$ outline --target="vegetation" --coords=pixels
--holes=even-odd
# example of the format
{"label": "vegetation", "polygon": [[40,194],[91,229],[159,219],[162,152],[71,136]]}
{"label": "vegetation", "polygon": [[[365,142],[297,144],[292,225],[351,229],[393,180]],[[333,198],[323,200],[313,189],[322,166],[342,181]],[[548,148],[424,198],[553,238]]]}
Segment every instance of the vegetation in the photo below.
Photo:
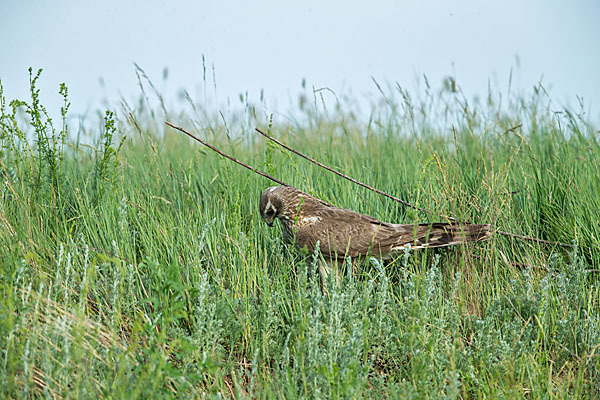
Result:
{"label": "vegetation", "polygon": [[[600,391],[600,136],[581,112],[556,110],[539,84],[531,94],[512,95],[502,101],[493,92],[483,101],[468,102],[450,77],[437,92],[429,87],[415,95],[399,87],[383,88],[367,123],[356,116],[351,103],[326,107],[318,92],[302,92],[294,118],[276,122],[242,98],[242,112],[214,116],[190,100],[190,111],[168,114],[164,104],[155,112],[144,95],[138,104],[103,114],[102,128],[85,131],[93,146],[72,138],[67,125],[68,93],[63,84],[59,92],[64,98],[61,124],[52,121],[39,101],[36,74],[31,75],[31,100],[7,102],[0,88],[0,264],[0,397],[9,398],[283,397],[288,398],[535,398],[596,397]],[[260,193],[272,183],[205,149],[162,124],[165,119],[195,128],[199,135],[228,153],[330,203],[398,223],[435,221],[441,218],[411,210],[335,176],[264,141],[252,128],[270,126],[271,133],[295,148],[362,181],[426,209],[478,223],[491,223],[504,231],[570,244],[567,248],[497,235],[489,242],[440,250],[409,251],[387,264],[368,259],[353,275],[348,271],[339,288],[331,281],[324,295],[304,256],[282,242],[280,230],[268,228],[259,218],[257,204]]]}

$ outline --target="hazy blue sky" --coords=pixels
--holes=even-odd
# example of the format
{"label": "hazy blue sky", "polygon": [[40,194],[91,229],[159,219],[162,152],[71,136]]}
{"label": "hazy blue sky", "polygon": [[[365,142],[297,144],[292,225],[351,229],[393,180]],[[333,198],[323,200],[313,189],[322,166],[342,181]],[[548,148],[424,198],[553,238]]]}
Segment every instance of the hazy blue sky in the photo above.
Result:
{"label": "hazy blue sky", "polygon": [[[359,100],[375,90],[371,77],[411,88],[417,76],[426,74],[434,87],[438,87],[444,75],[453,74],[467,93],[486,95],[488,79],[506,89],[510,68],[516,66],[517,55],[521,63],[514,76],[513,85],[528,90],[541,79],[557,103],[576,103],[574,95],[581,95],[596,119],[600,112],[600,0],[523,0],[327,1],[203,1],[111,0],[96,1],[0,0],[0,76],[8,98],[27,97],[27,67],[44,68],[41,87],[45,104],[58,107],[58,83],[66,82],[70,90],[73,113],[80,113],[97,108],[103,98],[113,101],[121,95],[128,99],[139,93],[133,62],[137,63],[169,98],[183,88],[196,95],[203,80],[202,54],[209,66],[208,77],[212,83],[211,64],[215,65],[218,99],[233,98],[236,102],[239,93],[248,91],[251,98],[257,99],[262,88],[271,108],[286,106],[299,91],[302,78],[306,78],[308,86],[327,87],[339,93],[351,91]],[[166,87],[162,83],[163,67],[170,69]]]}

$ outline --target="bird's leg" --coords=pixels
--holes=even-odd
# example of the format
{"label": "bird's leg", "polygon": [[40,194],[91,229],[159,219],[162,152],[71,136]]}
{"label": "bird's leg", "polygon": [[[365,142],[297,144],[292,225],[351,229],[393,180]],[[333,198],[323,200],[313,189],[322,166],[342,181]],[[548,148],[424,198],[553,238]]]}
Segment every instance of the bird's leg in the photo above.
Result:
{"label": "bird's leg", "polygon": [[318,258],[313,257],[309,257],[307,260],[308,274],[310,280],[314,279],[315,272],[318,268],[319,274],[319,284],[322,294],[325,294],[324,287],[324,282],[321,264],[322,264],[322,261]]}
{"label": "bird's leg", "polygon": [[320,285],[322,294],[326,294],[327,279],[328,279],[330,273],[333,271],[337,289],[341,287],[341,274],[340,265],[337,259],[332,259],[328,257],[324,257],[320,252],[320,242],[318,239],[308,265],[311,272],[315,269],[318,269],[320,277]]}
{"label": "bird's leg", "polygon": [[341,286],[341,275],[338,260],[325,260],[321,259],[317,261],[320,275],[321,279],[321,286],[323,293],[325,288],[330,274],[333,272],[336,286],[339,289]]}
{"label": "bird's leg", "polygon": [[350,259],[349,266],[351,272],[348,273],[352,275],[352,277],[356,276],[358,269],[359,259],[357,258],[352,258],[354,259]]}

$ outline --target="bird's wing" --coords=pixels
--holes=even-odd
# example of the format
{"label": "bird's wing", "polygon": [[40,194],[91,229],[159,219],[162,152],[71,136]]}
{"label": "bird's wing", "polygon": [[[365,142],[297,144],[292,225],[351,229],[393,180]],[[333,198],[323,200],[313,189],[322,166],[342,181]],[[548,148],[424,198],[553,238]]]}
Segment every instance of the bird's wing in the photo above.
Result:
{"label": "bird's wing", "polygon": [[316,212],[319,221],[299,228],[296,233],[297,245],[313,251],[317,241],[320,241],[320,251],[325,257],[339,259],[349,257],[365,256],[369,254],[382,258],[391,253],[401,251],[409,244],[414,248],[443,247],[468,242],[474,242],[490,239],[490,225],[434,223],[428,224],[391,224],[380,221],[372,217],[349,210],[328,207]]}
{"label": "bird's wing", "polygon": [[373,254],[379,256],[387,253],[397,241],[398,232],[395,225],[382,222],[372,217],[348,210],[329,207],[319,210],[315,214],[318,218],[317,222],[298,228],[295,234],[297,246],[302,247],[306,246],[309,251],[313,251],[317,241],[320,242],[320,251],[325,257],[332,258],[356,257],[360,255]]}

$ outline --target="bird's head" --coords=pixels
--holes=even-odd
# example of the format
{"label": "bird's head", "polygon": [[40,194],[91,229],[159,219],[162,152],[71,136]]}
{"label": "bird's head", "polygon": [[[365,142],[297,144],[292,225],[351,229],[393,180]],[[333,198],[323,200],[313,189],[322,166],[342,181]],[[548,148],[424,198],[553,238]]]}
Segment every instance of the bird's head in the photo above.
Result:
{"label": "bird's head", "polygon": [[259,207],[260,214],[262,218],[268,225],[272,228],[275,218],[282,216],[284,211],[284,203],[280,191],[285,188],[281,186],[274,186],[266,189],[262,194],[260,198]]}

